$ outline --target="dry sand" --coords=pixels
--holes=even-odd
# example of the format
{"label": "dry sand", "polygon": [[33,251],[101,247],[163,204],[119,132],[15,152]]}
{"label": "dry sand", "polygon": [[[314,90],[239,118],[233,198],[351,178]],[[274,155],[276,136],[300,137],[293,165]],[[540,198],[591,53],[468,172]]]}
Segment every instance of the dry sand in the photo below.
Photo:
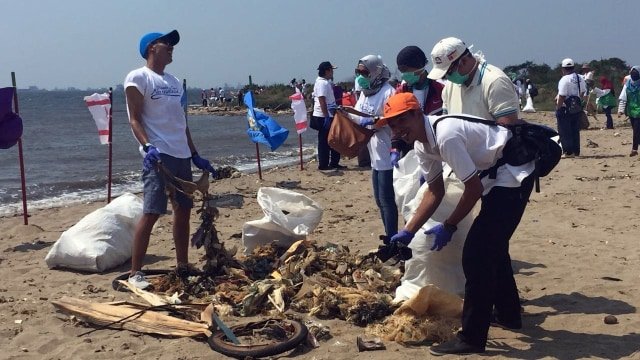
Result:
{"label": "dry sand", "polygon": [[[481,357],[515,359],[640,358],[640,286],[639,225],[640,213],[640,160],[629,157],[631,129],[622,119],[616,119],[616,130],[593,129],[582,132],[582,157],[562,160],[554,172],[542,180],[542,193],[533,194],[525,215],[511,242],[511,251],[516,278],[524,303],[524,329],[513,332],[491,327],[487,353]],[[62,232],[105,203],[90,203],[33,212],[28,226],[22,225],[22,216],[0,218],[0,325],[0,359],[221,359],[226,357],[211,351],[205,342],[188,339],[170,339],[113,330],[99,330],[86,337],[77,337],[89,328],[59,320],[50,301],[70,295],[98,302],[127,299],[130,295],[111,290],[111,279],[128,270],[127,264],[105,274],[88,274],[47,268],[43,258]],[[215,193],[238,193],[245,196],[242,209],[221,209],[222,216],[217,223],[223,241],[236,245],[243,222],[263,217],[254,197],[260,186],[288,185],[318,201],[326,208],[322,222],[311,238],[321,242],[332,241],[348,245],[351,249],[365,251],[377,246],[377,236],[383,229],[370,189],[370,170],[357,170],[355,160],[347,160],[348,171],[319,173],[311,162],[303,172],[295,167],[266,171],[261,182],[255,174],[213,183],[210,190]],[[428,347],[406,347],[387,342],[387,351],[358,353],[355,340],[364,330],[338,320],[322,322],[330,326],[333,337],[318,348],[297,356],[306,359],[402,359],[428,356]],[[175,264],[169,217],[163,217],[153,235],[145,265],[150,268],[168,268]],[[553,113],[537,113],[524,116],[536,122],[555,124]],[[613,325],[604,324],[603,317],[614,314],[620,323]],[[197,264],[200,253],[191,250],[190,261]],[[587,138],[598,144],[597,148],[586,147]],[[192,217],[192,230],[197,224],[195,213]],[[595,127],[604,124],[603,114],[599,120]],[[232,324],[245,319],[229,319]]]}

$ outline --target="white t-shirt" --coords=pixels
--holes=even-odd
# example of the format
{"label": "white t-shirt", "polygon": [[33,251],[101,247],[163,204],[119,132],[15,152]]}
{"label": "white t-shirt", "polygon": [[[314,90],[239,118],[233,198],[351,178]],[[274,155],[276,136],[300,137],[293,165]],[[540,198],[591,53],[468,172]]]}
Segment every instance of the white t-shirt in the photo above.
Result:
{"label": "white t-shirt", "polygon": [[[431,183],[441,176],[443,170],[442,161],[446,162],[461,181],[465,182],[480,171],[492,167],[502,156],[502,150],[511,135],[509,130],[501,126],[492,126],[456,118],[446,118],[439,122],[435,134],[432,127],[435,121],[442,116],[425,116],[425,126],[427,133],[428,143],[415,142],[414,147],[422,170],[428,183]],[[534,171],[534,161],[520,166],[514,166],[506,164],[498,168],[496,178],[491,180],[488,175],[481,179],[484,188],[483,195],[487,194],[494,186],[507,187],[519,187],[522,181]]]}
{"label": "white t-shirt", "polygon": [[192,156],[188,145],[186,133],[187,123],[181,101],[183,94],[182,82],[174,76],[166,72],[161,76],[145,66],[129,72],[124,81],[124,88],[134,87],[144,96],[141,114],[142,125],[148,137],[148,141],[156,147],[159,152],[178,158],[188,158]]}
{"label": "white t-shirt", "polygon": [[[367,144],[370,156],[372,169],[382,171],[394,169],[391,163],[390,151],[392,147],[391,140],[392,131],[388,125],[381,128],[378,128]],[[395,89],[387,82],[382,87],[376,94],[370,96],[366,96],[362,92],[354,108],[359,111],[377,116],[382,116],[384,105],[387,99],[395,93]],[[361,118],[356,116],[358,123]]]}
{"label": "white t-shirt", "polygon": [[315,82],[313,91],[314,97],[314,105],[313,116],[319,117],[323,117],[325,116],[320,105],[318,98],[324,96],[327,106],[329,109],[336,106],[335,96],[334,96],[332,83],[328,80],[322,77],[318,77]]}
{"label": "white t-shirt", "polygon": [[[558,95],[567,97],[570,96],[580,96],[586,94],[587,90],[587,86],[584,78],[580,76],[575,73],[571,73],[563,76],[560,80],[558,84]],[[578,80],[579,82],[580,90],[578,92]]]}
{"label": "white t-shirt", "polygon": [[455,84],[449,81],[446,82],[442,94],[444,113],[453,114],[469,114],[491,120],[495,120],[500,117],[515,113],[519,116],[519,101],[517,93],[513,84],[507,75],[503,71],[496,67],[481,61],[469,86]]}

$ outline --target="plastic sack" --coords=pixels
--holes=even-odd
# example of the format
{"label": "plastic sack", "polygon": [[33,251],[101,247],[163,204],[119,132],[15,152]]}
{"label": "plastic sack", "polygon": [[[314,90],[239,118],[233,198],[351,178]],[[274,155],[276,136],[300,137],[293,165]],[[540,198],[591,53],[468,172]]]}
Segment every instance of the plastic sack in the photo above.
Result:
{"label": "plastic sack", "polygon": [[242,241],[246,254],[249,254],[258,246],[274,242],[278,246],[287,248],[297,240],[305,239],[319,224],[324,210],[317,202],[302,194],[289,190],[270,187],[261,187],[258,191],[257,200],[265,215],[263,219],[246,222],[243,226]]}
{"label": "plastic sack", "polygon": [[532,98],[528,93],[526,99],[526,104],[522,110],[521,110],[522,112],[531,113],[535,113],[536,111],[534,107]]}
{"label": "plastic sack", "polygon": [[[433,215],[416,234],[409,246],[412,250],[413,257],[405,262],[405,272],[401,280],[401,284],[396,290],[395,302],[403,301],[411,298],[417,294],[420,289],[427,285],[432,284],[445,291],[459,295],[464,295],[465,278],[462,267],[462,251],[468,231],[473,221],[475,212],[474,210],[457,225],[458,230],[454,234],[451,241],[440,251],[431,251],[433,240],[432,236],[428,236],[423,233],[439,222],[443,222],[451,213],[457,204],[464,189],[464,184],[457,179],[449,167],[445,165],[444,170],[445,195],[440,205]],[[419,179],[421,172],[415,152],[411,150],[400,162],[399,167],[394,172],[394,188],[396,195],[396,201],[400,206],[400,211],[406,222],[412,217],[421,201],[428,184],[419,185]]]}
{"label": "plastic sack", "polygon": [[117,198],[107,205],[83,217],[80,221],[64,232],[52,247],[45,259],[49,268],[59,267],[92,272],[101,272],[118,266],[130,259],[135,226],[142,215],[143,201],[135,195],[130,193],[125,193]]}

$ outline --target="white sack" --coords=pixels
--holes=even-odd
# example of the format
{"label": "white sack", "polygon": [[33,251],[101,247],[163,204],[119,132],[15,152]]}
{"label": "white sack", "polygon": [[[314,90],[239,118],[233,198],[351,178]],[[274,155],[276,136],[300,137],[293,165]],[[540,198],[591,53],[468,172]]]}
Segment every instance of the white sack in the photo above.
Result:
{"label": "white sack", "polygon": [[101,272],[118,266],[130,259],[135,226],[142,215],[142,200],[132,193],[125,193],[114,200],[109,204],[87,215],[69,229],[62,233],[45,258],[48,268],[59,267],[92,272]]}
{"label": "white sack", "polygon": [[522,112],[533,113],[537,112],[536,111],[533,105],[532,97],[527,93],[526,102],[526,104],[522,110]]}
{"label": "white sack", "polygon": [[[396,290],[395,302],[406,300],[415,296],[422,287],[432,284],[443,290],[460,295],[464,294],[465,277],[463,272],[461,258],[465,239],[474,217],[474,210],[457,225],[458,230],[454,234],[451,241],[440,251],[430,251],[433,244],[433,238],[423,233],[439,222],[443,222],[451,213],[457,204],[464,189],[464,184],[457,179],[446,164],[444,168],[446,193],[440,205],[434,214],[416,234],[409,246],[412,250],[412,258],[405,262],[405,273],[401,280],[401,284]],[[396,201],[400,205],[401,213],[405,221],[409,221],[415,212],[422,199],[424,192],[428,187],[426,183],[419,187],[419,178],[421,173],[415,153],[411,151],[402,159],[399,167],[394,173],[394,189],[396,193]]]}
{"label": "white sack", "polygon": [[303,239],[315,229],[322,219],[323,209],[319,204],[303,194],[284,189],[269,187],[263,187],[258,190],[257,200],[265,215],[263,219],[246,222],[243,227],[242,240],[245,250],[245,254],[250,254],[255,247],[275,241],[278,246],[288,247],[297,240]]}

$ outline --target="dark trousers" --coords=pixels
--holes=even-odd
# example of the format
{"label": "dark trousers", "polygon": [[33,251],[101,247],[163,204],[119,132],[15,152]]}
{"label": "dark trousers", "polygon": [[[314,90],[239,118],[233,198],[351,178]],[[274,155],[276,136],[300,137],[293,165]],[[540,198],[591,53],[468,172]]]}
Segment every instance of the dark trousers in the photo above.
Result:
{"label": "dark trousers", "polygon": [[[328,139],[329,129],[321,128],[318,132],[318,143],[317,147],[318,153],[318,167],[322,169],[323,168],[335,167],[335,166],[339,165],[340,158],[340,154],[336,151],[331,148],[328,143]],[[321,125],[324,121],[324,118],[314,116],[315,119],[316,117]]]}
{"label": "dark trousers", "polygon": [[490,322],[490,317],[494,307],[501,320],[508,323],[521,322],[520,303],[509,254],[509,240],[520,222],[533,187],[533,177],[531,176],[524,180],[519,188],[494,187],[487,195],[482,197],[481,208],[468,233],[462,253],[462,264],[466,279],[462,321],[462,329],[458,335],[464,342],[485,348]]}
{"label": "dark trousers", "polygon": [[372,180],[374,196],[377,205],[379,209],[387,237],[389,238],[398,232],[398,210],[395,201],[395,197],[393,185],[393,169],[381,171],[375,170],[372,171]]}
{"label": "dark trousers", "polygon": [[580,114],[568,114],[563,109],[556,111],[556,113],[558,132],[560,136],[560,141],[564,154],[571,155],[580,155]]}
{"label": "dark trousers", "polygon": [[640,118],[630,118],[630,120],[632,128],[632,150],[638,150],[638,146],[640,143]]}
{"label": "dark trousers", "polygon": [[606,117],[606,123],[605,125],[607,129],[612,129],[614,128],[613,124],[612,111],[613,107],[611,106],[602,107]]}

